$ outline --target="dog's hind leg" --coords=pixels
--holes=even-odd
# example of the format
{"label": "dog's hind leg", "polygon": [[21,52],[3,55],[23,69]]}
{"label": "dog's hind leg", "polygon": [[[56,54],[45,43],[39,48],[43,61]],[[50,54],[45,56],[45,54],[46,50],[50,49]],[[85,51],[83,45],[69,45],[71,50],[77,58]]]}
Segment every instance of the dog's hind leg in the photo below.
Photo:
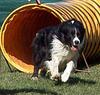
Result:
{"label": "dog's hind leg", "polygon": [[42,67],[40,73],[41,76],[44,77],[46,76],[47,71],[46,67]]}
{"label": "dog's hind leg", "polygon": [[38,80],[38,76],[39,68],[38,66],[34,66],[34,72],[32,76],[32,80]]}

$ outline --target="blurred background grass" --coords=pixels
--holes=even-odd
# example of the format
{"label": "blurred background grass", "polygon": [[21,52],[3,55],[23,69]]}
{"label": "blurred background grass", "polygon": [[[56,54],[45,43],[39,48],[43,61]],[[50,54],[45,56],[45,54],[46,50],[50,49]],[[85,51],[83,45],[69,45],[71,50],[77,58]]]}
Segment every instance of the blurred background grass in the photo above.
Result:
{"label": "blurred background grass", "polygon": [[[4,20],[10,12],[22,5],[25,4],[29,3],[28,0],[0,0],[0,24],[1,26]],[[41,0],[43,4],[44,3],[48,2],[48,3],[52,2],[63,1],[61,0]],[[33,4],[35,1],[35,0],[31,0]]]}

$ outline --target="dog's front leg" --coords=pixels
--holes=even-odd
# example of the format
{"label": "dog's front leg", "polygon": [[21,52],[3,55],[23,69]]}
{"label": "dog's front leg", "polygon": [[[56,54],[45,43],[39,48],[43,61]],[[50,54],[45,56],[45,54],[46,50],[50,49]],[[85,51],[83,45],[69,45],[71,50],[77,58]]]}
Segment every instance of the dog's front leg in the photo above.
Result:
{"label": "dog's front leg", "polygon": [[58,71],[59,62],[54,60],[50,60],[52,61],[48,61],[44,62],[46,63],[46,66],[49,70],[51,74],[50,79],[55,80],[60,77],[59,70]]}
{"label": "dog's front leg", "polygon": [[71,62],[68,62],[66,67],[62,75],[61,76],[61,80],[62,82],[66,82],[69,78],[70,74],[73,69],[75,65],[74,66],[74,61],[69,61]]}
{"label": "dog's front leg", "polygon": [[53,80],[58,80],[60,77],[60,75],[58,67],[58,63],[54,63],[54,64],[51,68],[51,77],[49,77]]}
{"label": "dog's front leg", "polygon": [[59,63],[58,59],[57,61],[53,59],[54,60],[46,61],[45,60],[45,64],[47,68],[51,74],[50,79],[55,80],[56,80],[60,78],[59,68],[58,70]]}

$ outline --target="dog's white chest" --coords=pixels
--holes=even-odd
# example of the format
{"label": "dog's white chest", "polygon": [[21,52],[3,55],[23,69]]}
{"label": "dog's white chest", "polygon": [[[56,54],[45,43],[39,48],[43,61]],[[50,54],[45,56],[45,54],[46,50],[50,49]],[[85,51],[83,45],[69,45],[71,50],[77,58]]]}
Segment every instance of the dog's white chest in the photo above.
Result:
{"label": "dog's white chest", "polygon": [[51,44],[52,44],[51,54],[52,58],[56,59],[57,60],[62,61],[66,59],[67,60],[69,60],[75,55],[74,52],[71,52],[68,46],[63,44],[62,42],[58,40],[56,36],[54,36],[54,38]]}
{"label": "dog's white chest", "polygon": [[[70,48],[68,46],[63,44],[62,42],[56,38],[56,36],[54,38],[51,44],[52,45],[52,48],[51,48],[51,59],[52,59],[53,64],[51,64],[52,66],[51,67],[53,67],[54,65],[57,65],[57,66],[59,65],[60,68],[58,69],[63,70],[66,67],[67,62],[68,62],[74,58],[76,58],[74,57],[76,54],[76,53],[71,51]],[[57,65],[57,64],[59,64]]]}
{"label": "dog's white chest", "polygon": [[51,44],[52,44],[52,49],[51,50],[52,56],[56,56],[55,55],[58,57],[63,57],[68,55],[69,51],[67,50],[68,46],[65,47],[61,42],[62,41],[60,41],[55,37],[57,36],[55,36]]}

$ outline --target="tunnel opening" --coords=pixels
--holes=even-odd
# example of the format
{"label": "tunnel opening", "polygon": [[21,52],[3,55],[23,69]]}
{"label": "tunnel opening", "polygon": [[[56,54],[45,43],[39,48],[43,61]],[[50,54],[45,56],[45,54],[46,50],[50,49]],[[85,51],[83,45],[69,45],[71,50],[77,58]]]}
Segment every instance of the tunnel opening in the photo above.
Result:
{"label": "tunnel opening", "polygon": [[43,8],[35,7],[37,8],[31,7],[25,7],[21,9],[16,11],[10,15],[8,19],[7,18],[6,22],[4,26],[6,27],[4,27],[2,35],[5,35],[3,37],[4,42],[4,46],[5,52],[7,56],[6,58],[9,57],[7,60],[18,69],[25,72],[29,73],[33,72],[33,66],[34,68],[32,61],[32,49],[31,45],[32,41],[34,38],[37,32],[42,28],[49,26],[56,25],[60,23],[61,23],[61,21],[57,15],[53,12],[50,10]]}

